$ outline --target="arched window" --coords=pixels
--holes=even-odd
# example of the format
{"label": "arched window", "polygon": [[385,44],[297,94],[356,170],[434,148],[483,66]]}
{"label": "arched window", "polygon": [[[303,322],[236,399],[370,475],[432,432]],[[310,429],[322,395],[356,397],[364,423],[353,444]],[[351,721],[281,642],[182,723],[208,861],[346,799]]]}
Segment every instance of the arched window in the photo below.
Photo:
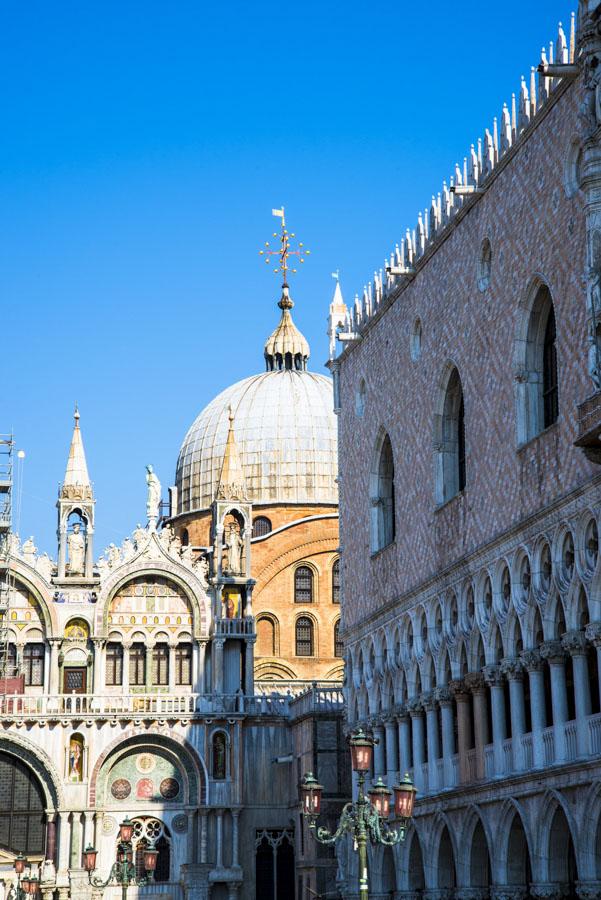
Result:
{"label": "arched window", "polygon": [[296,603],[313,603],[313,572],[311,568],[307,566],[300,566],[295,570],[294,579],[294,599]]}
{"label": "arched window", "polygon": [[332,569],[332,602],[338,604],[340,603],[340,560],[339,558],[335,560]]}
{"label": "arched window", "polygon": [[263,616],[258,618],[256,626],[257,632],[257,637],[256,654],[259,656],[276,656],[276,631],[274,621],[270,618]]}
{"label": "arched window", "polygon": [[184,642],[177,645],[175,652],[175,683],[178,685],[191,685],[192,681],[192,644],[188,642]]}
{"label": "arched window", "polygon": [[169,648],[167,644],[163,643],[157,643],[152,650],[152,684],[156,686],[167,686],[169,683]]}
{"label": "arched window", "polygon": [[313,622],[309,617],[301,616],[296,620],[296,655],[299,656],[309,657],[314,655],[314,633]]}
{"label": "arched window", "polygon": [[525,443],[558,420],[559,408],[558,375],[556,339],[556,322],[552,298],[548,287],[543,284],[538,286],[533,300],[522,314],[515,350],[517,434],[518,444]]}
{"label": "arched window", "polygon": [[184,546],[188,546],[189,544],[189,534],[188,530],[184,528],[181,533],[181,545]]}
{"label": "arched window", "polygon": [[133,686],[145,686],[146,664],[146,649],[144,644],[140,643],[133,643],[130,649],[129,660],[129,684]]}
{"label": "arched window", "polygon": [[453,368],[447,381],[442,408],[442,415],[436,415],[435,428],[437,452],[436,481],[436,500],[439,505],[445,503],[464,489],[466,484],[466,452],[464,398],[460,377],[457,369]]}
{"label": "arched window", "polygon": [[338,658],[343,658],[344,652],[344,648],[343,643],[340,637],[340,620],[337,620],[334,626],[334,656]]}
{"label": "arched window", "polygon": [[253,520],[252,533],[253,538],[265,536],[272,531],[272,524],[269,518],[265,516],[258,516]]}
{"label": "arched window", "polygon": [[0,804],[0,849],[16,855],[18,853],[40,855],[44,852],[45,822],[45,804],[42,789],[32,771],[23,762],[12,755],[0,752],[0,790],[2,802]]}
{"label": "arched window", "polygon": [[226,778],[227,772],[227,740],[226,735],[220,731],[214,734],[212,740],[212,768],[213,778],[217,780],[222,780]]}
{"label": "arched window", "polygon": [[122,644],[115,642],[108,642],[106,652],[106,671],[105,682],[107,686],[115,686],[122,685],[123,681],[123,649]]}
{"label": "arched window", "polygon": [[492,249],[489,239],[485,238],[481,245],[480,256],[478,267],[478,287],[481,292],[485,292],[490,283],[492,264]]}
{"label": "arched window", "polygon": [[543,424],[545,428],[557,421],[558,415],[558,390],[555,316],[552,305],[547,318],[544,338],[543,353],[543,411],[544,419]]}
{"label": "arched window", "polygon": [[27,643],[24,648],[23,657],[23,671],[25,678],[25,684],[31,686],[41,686],[44,682],[44,669],[45,647],[43,643]]}
{"label": "arched window", "polygon": [[373,554],[389,545],[395,539],[395,505],[394,466],[392,446],[388,434],[384,433],[380,439],[371,476],[372,532],[371,537],[371,547]]}

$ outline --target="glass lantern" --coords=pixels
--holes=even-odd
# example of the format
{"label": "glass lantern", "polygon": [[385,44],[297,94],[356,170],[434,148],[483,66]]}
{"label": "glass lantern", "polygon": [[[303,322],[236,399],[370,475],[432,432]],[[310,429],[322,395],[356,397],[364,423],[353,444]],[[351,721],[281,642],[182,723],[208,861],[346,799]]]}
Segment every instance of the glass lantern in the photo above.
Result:
{"label": "glass lantern", "polygon": [[394,786],[395,808],[395,815],[400,818],[407,819],[411,818],[413,811],[415,796],[417,792],[407,772],[399,784]]}
{"label": "glass lantern", "polygon": [[144,866],[146,871],[150,873],[154,872],[156,868],[158,856],[158,851],[152,843],[151,845],[144,850]]}
{"label": "glass lantern", "polygon": [[321,799],[323,788],[314,777],[312,773],[308,772],[305,776],[301,785],[301,797],[303,812],[306,815],[316,817],[320,815]]}
{"label": "glass lantern", "polygon": [[120,825],[120,840],[125,843],[129,843],[132,838],[134,827],[133,823],[127,816]]}
{"label": "glass lantern", "polygon": [[27,861],[26,860],[22,853],[19,853],[14,861],[14,870],[17,875],[22,875]]}
{"label": "glass lantern", "polygon": [[371,771],[374,741],[364,733],[360,728],[350,739],[352,766],[353,770],[358,773],[365,773]]}
{"label": "glass lantern", "polygon": [[384,783],[380,776],[377,781],[368,792],[369,800],[374,807],[381,818],[386,819],[389,817],[390,809],[390,801],[392,793]]}
{"label": "glass lantern", "polygon": [[85,870],[89,872],[93,872],[96,868],[97,851],[92,845],[88,845],[85,850],[83,855],[84,857],[84,866]]}

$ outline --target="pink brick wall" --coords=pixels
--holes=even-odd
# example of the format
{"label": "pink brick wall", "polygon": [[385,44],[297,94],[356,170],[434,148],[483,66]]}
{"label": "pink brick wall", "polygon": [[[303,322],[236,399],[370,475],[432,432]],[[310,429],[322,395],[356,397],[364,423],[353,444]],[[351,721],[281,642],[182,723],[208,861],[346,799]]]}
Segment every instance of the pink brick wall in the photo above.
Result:
{"label": "pink brick wall", "polygon": [[[594,468],[572,444],[576,434],[576,405],[593,391],[588,375],[583,275],[585,266],[585,234],[582,192],[569,199],[564,189],[564,165],[570,142],[578,130],[579,83],[573,83],[562,94],[469,213],[456,226],[413,281],[358,344],[341,361],[340,468],[341,541],[344,565],[345,626],[348,630],[480,546],[590,478]],[[537,274],[549,285],[554,303],[558,336],[559,422],[518,451],[516,439],[515,385],[513,357],[520,302],[525,302]],[[448,360],[457,365],[464,390],[468,484],[464,493],[437,511],[434,496],[433,416],[439,381]],[[396,541],[373,558],[369,553],[369,475],[376,438],[381,425],[390,433],[395,461]],[[491,240],[493,256],[491,284],[485,294],[477,290],[477,268],[483,238]],[[417,316],[422,321],[422,358],[412,362],[409,339]],[[355,393],[361,376],[366,380],[367,396],[364,418],[355,416]]]}

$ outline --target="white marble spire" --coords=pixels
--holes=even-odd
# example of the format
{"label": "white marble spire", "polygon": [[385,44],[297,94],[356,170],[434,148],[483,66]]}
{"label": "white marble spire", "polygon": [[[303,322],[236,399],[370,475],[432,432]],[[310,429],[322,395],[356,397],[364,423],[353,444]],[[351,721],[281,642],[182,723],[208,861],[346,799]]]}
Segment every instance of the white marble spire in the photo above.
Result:
{"label": "white marble spire", "polygon": [[80,414],[76,405],[74,413],[74,427],[62,490],[63,495],[68,494],[76,487],[82,495],[92,496],[92,488],[88,472],[82,437],[79,424]]}

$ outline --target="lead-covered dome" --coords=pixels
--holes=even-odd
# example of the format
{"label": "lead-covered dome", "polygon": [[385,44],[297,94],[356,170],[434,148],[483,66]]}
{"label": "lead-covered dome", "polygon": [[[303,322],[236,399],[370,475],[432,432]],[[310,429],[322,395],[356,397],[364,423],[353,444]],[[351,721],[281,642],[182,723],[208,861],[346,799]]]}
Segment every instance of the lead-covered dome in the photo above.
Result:
{"label": "lead-covered dome", "polygon": [[333,406],[331,378],[310,372],[284,368],[246,378],[223,391],[199,415],[187,433],[179,454],[176,476],[178,515],[208,508],[215,498],[225,451],[231,406],[235,439],[243,468],[248,496],[252,503],[337,504],[337,429]]}

